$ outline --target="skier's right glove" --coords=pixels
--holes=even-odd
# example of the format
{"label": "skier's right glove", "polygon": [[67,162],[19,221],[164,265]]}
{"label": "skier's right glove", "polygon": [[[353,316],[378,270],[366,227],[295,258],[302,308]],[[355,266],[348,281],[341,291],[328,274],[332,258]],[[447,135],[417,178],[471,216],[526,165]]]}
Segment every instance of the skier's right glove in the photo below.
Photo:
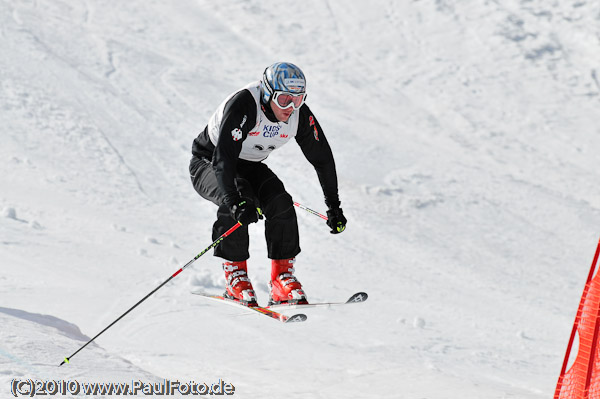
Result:
{"label": "skier's right glove", "polygon": [[234,220],[238,221],[241,225],[246,225],[257,222],[260,216],[257,208],[253,200],[246,198],[241,198],[234,202],[230,207],[230,213]]}
{"label": "skier's right glove", "polygon": [[328,219],[327,224],[331,229],[330,234],[337,234],[342,232],[345,230],[347,221],[343,214],[342,208],[337,208],[328,209],[327,214]]}

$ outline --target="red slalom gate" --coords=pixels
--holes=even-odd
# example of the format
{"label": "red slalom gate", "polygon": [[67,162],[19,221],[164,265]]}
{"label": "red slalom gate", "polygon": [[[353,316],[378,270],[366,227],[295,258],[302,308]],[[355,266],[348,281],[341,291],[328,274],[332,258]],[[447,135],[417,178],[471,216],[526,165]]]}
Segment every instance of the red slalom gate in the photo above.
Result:
{"label": "red slalom gate", "polygon": [[[600,274],[595,274],[600,251],[600,241],[599,241],[577,312],[562,368],[558,381],[554,397],[556,399],[600,399],[600,346],[598,342],[600,329]],[[567,368],[576,336],[579,338],[579,346],[577,356],[567,372]]]}

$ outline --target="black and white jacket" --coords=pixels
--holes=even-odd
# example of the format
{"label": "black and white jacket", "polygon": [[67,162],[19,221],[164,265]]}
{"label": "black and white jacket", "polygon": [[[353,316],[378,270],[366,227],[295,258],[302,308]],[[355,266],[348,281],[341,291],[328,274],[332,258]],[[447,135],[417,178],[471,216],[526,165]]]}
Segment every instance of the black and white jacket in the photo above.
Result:
{"label": "black and white jacket", "polygon": [[306,158],[315,167],[325,198],[326,205],[331,208],[339,207],[338,186],[335,164],[331,149],[318,122],[306,104],[292,114],[287,122],[278,122],[268,105],[262,104],[260,100],[261,94],[260,81],[250,84],[227,97],[220,105],[209,121],[206,127],[193,142],[192,152],[195,157],[211,159],[220,186],[227,197],[234,196],[237,192],[234,182],[238,159],[254,162],[260,162],[266,159],[270,153],[295,138]]}

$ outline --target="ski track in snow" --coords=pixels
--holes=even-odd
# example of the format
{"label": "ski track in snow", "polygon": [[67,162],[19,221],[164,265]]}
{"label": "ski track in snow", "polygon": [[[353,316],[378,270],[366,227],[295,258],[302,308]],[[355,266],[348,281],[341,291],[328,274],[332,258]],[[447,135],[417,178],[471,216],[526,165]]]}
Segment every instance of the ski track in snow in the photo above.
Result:
{"label": "ski track in snow", "polygon": [[[546,398],[553,392],[600,226],[600,196],[598,167],[600,86],[598,75],[600,4],[588,1],[553,3],[536,0],[479,3],[438,1],[352,3],[339,1],[269,4],[257,1],[151,3],[85,0],[80,2],[0,2],[0,188],[0,393],[7,395],[12,378],[77,379],[86,382],[160,381],[164,378],[213,382],[220,378],[237,386],[235,397],[343,398]],[[370,293],[368,303],[329,309],[307,309],[307,323],[283,325],[194,298],[191,289],[221,293],[225,283],[219,260],[207,254],[62,367],[56,365],[210,244],[215,207],[196,196],[187,175],[191,144],[223,97],[259,76],[266,64],[285,59],[302,66],[308,78],[309,105],[321,123],[336,157],[342,206],[350,224],[342,235],[330,235],[323,221],[297,208],[303,252],[298,256],[297,273],[312,302],[342,300],[358,290]],[[323,212],[322,193],[314,172],[293,142],[267,159],[296,201]],[[268,299],[269,267],[261,223],[251,226],[250,275],[261,303]]]}

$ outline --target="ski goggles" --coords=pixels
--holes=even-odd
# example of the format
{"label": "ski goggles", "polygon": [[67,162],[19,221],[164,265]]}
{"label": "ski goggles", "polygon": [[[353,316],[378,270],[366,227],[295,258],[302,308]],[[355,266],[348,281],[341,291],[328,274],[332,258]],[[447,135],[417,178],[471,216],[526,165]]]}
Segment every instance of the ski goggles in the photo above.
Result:
{"label": "ski goggles", "polygon": [[301,107],[304,102],[306,97],[306,93],[293,94],[285,92],[276,91],[273,95],[273,100],[279,108],[284,109],[288,109],[286,108],[293,107],[296,111]]}

